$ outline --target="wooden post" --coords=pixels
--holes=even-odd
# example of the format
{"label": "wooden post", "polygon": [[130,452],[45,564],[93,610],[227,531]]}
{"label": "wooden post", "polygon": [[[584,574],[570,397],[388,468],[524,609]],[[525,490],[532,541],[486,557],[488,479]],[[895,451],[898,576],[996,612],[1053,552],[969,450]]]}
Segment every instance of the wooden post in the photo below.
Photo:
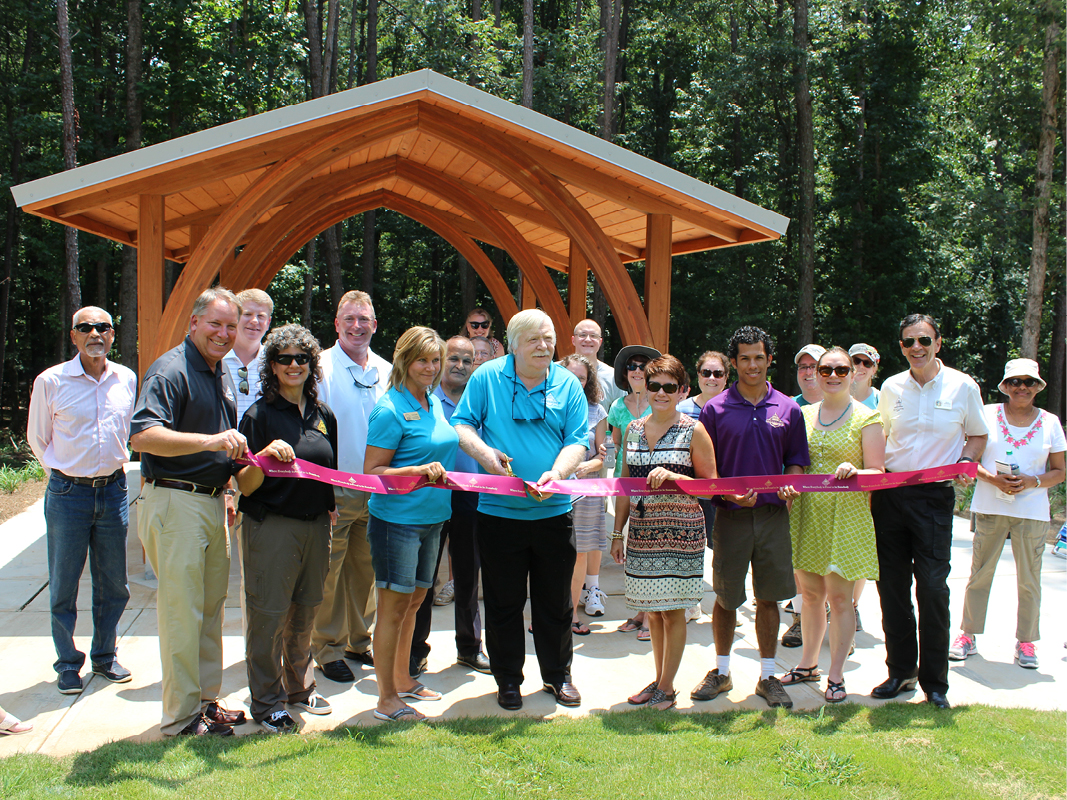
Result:
{"label": "wooden post", "polygon": [[672,217],[665,214],[647,214],[645,262],[645,309],[655,348],[664,353],[668,352],[670,325]]}
{"label": "wooden post", "polygon": [[159,354],[157,350],[159,345],[158,334],[163,311],[164,265],[164,197],[160,195],[141,195],[139,199],[139,221],[137,245],[138,291],[138,369],[142,378],[147,369]]}
{"label": "wooden post", "polygon": [[587,292],[589,265],[583,253],[572,240],[569,250],[568,289],[568,308],[572,328],[587,317]]}
{"label": "wooden post", "polygon": [[520,300],[519,305],[521,310],[533,309],[537,307],[537,298],[531,282],[525,275],[520,272],[519,283],[519,290]]}

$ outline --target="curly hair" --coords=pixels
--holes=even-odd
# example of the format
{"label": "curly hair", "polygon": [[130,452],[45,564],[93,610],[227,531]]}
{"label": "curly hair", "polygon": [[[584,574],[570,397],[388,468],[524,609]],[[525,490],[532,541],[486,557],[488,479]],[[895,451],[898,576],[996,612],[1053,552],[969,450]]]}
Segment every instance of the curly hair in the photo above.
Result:
{"label": "curly hair", "polygon": [[763,344],[764,352],[769,360],[773,358],[774,352],[773,340],[768,333],[755,326],[743,326],[735,331],[729,341],[727,351],[729,359],[734,362],[738,357],[740,344]]}
{"label": "curly hair", "polygon": [[688,374],[683,364],[674,356],[667,353],[646,363],[644,369],[644,373],[647,386],[647,381],[657,374],[663,374],[670,375],[678,384],[681,389],[689,389],[690,383]]}
{"label": "curly hair", "polygon": [[296,324],[289,324],[272,329],[263,344],[263,364],[261,369],[262,395],[266,402],[273,402],[279,393],[279,381],[273,370],[273,365],[280,352],[291,347],[296,347],[312,357],[309,363],[309,373],[303,388],[304,396],[315,405],[320,405],[317,396],[317,382],[323,380],[320,365],[321,346],[317,339],[305,328]]}
{"label": "curly hair", "polygon": [[580,364],[586,368],[587,376],[585,386],[583,387],[588,404],[598,403],[602,399],[603,391],[598,378],[596,365],[583,355],[575,353],[567,356],[562,359],[560,365],[568,369],[570,364]]}

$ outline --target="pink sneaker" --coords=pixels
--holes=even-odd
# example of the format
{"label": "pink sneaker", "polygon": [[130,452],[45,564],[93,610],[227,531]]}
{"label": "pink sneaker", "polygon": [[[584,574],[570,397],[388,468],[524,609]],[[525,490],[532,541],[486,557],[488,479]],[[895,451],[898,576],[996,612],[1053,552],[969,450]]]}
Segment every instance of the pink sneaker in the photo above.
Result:
{"label": "pink sneaker", "polygon": [[1036,669],[1039,665],[1035,650],[1034,644],[1030,642],[1018,642],[1015,651],[1015,663],[1023,668],[1032,669]]}
{"label": "pink sneaker", "polygon": [[949,650],[948,657],[950,661],[964,661],[969,655],[977,654],[976,637],[962,632],[956,639]]}

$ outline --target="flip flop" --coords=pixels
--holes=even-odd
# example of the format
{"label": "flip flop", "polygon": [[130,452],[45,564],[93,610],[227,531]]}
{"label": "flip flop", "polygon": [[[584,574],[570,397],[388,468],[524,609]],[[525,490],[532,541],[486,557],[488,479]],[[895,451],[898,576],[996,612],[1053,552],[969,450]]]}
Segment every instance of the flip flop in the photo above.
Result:
{"label": "flip flop", "polygon": [[631,632],[639,630],[641,626],[640,622],[635,618],[628,619],[616,629],[619,632]]}
{"label": "flip flop", "polygon": [[425,717],[409,707],[405,706],[390,714],[386,714],[381,712],[376,709],[373,712],[373,716],[377,719],[384,721],[400,721],[409,716],[414,718],[414,721],[423,721]]}
{"label": "flip flop", "polygon": [[430,701],[437,701],[442,699],[442,694],[428,688],[420,683],[416,683],[411,689],[397,692],[400,698]]}
{"label": "flip flop", "polygon": [[574,621],[572,624],[572,632],[574,635],[583,636],[588,635],[592,632],[587,625],[579,621]]}
{"label": "flip flop", "polygon": [[5,712],[5,716],[0,721],[0,735],[16,735],[28,733],[33,730],[33,724],[23,722],[13,715]]}
{"label": "flip flop", "polygon": [[637,636],[637,640],[643,642],[650,641],[651,637],[649,628],[642,627],[639,631]]}

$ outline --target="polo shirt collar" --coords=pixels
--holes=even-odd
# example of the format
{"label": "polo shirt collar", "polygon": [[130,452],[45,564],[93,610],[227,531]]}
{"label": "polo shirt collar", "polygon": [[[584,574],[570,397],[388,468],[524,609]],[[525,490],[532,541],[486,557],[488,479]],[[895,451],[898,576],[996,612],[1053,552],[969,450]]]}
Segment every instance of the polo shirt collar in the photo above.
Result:
{"label": "polo shirt collar", "polygon": [[[501,370],[502,374],[510,377],[512,381],[526,388],[526,384],[518,378],[515,366],[515,359],[514,354],[508,354],[505,358],[505,362]],[[553,368],[557,366],[555,363],[551,363],[544,380],[531,389],[526,389],[529,394],[541,391],[546,391],[548,382]]]}
{"label": "polo shirt collar", "polygon": [[221,369],[221,359],[214,371],[209,367],[203,356],[192,341],[190,336],[187,335],[184,341],[186,352],[186,359],[188,364],[193,368],[199,371],[219,373]]}
{"label": "polo shirt collar", "polygon": [[[80,352],[69,361],[64,364],[63,373],[67,375],[76,377],[81,376],[90,377],[85,371]],[[109,360],[105,360],[105,368],[99,380],[100,383],[107,379],[113,372],[113,363]]]}
{"label": "polo shirt collar", "polygon": [[775,391],[769,382],[766,383],[767,391],[761,401],[754,406],[752,403],[742,396],[737,387],[739,381],[735,381],[727,390],[727,398],[732,403],[744,405],[757,408],[766,405],[778,405],[778,401],[772,398],[772,393]]}
{"label": "polo shirt collar", "polygon": [[921,386],[915,378],[910,368],[907,371],[908,380],[912,382],[917,387],[921,389],[927,386],[938,384],[941,380],[945,373],[945,366],[939,358],[934,358],[938,366],[938,370],[934,377]]}

